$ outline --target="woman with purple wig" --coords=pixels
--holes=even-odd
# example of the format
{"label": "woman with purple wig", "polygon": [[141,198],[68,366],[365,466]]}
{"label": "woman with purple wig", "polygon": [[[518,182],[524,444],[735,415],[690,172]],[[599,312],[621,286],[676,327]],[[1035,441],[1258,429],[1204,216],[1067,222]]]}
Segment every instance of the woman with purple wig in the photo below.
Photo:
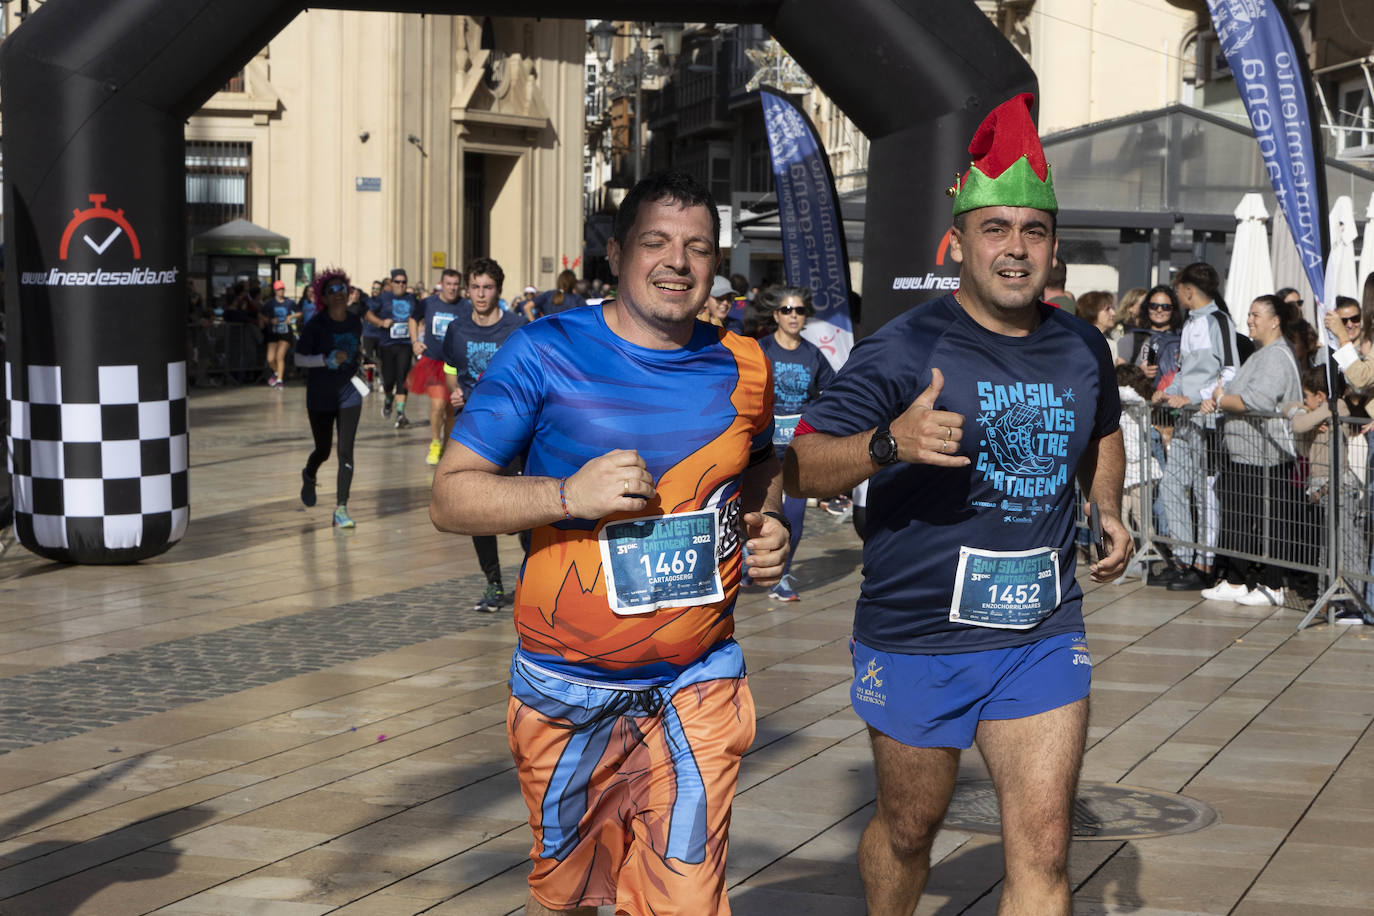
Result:
{"label": "woman with purple wig", "polygon": [[322,306],[306,324],[297,343],[295,365],[308,369],[306,404],[315,446],[302,472],[301,501],[308,507],[316,505],[316,472],[330,455],[334,431],[337,426],[339,464],[333,526],[352,529],[355,525],[346,508],[353,472],[353,449],[362,406],[362,395],[353,382],[358,366],[362,331],[361,319],[347,311],[350,286],[348,275],[341,270],[332,268],[324,271],[314,281],[315,300]]}

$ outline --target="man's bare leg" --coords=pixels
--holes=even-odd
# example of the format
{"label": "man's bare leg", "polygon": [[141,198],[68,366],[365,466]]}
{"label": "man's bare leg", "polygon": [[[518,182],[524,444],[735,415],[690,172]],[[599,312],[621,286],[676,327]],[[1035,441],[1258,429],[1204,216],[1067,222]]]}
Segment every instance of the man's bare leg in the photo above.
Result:
{"label": "man's bare leg", "polygon": [[995,783],[1001,811],[1006,880],[998,911],[999,916],[1071,916],[1072,906],[1067,873],[1068,850],[1072,834],[1072,810],[1086,736],[1088,703],[1086,699],[1024,719],[980,721],[976,741]]}
{"label": "man's bare leg", "polygon": [[553,910],[545,907],[537,901],[533,894],[529,894],[525,908],[525,916],[597,916],[597,907],[579,907],[568,910]]}
{"label": "man's bare leg", "polygon": [[908,746],[870,728],[878,785],[876,812],[860,840],[858,859],[870,916],[911,916],[929,875],[931,847],[952,796],[960,751],[953,748],[922,748]]}
{"label": "man's bare leg", "polygon": [[429,422],[432,439],[443,442],[445,437],[447,397],[439,398],[429,397]]}

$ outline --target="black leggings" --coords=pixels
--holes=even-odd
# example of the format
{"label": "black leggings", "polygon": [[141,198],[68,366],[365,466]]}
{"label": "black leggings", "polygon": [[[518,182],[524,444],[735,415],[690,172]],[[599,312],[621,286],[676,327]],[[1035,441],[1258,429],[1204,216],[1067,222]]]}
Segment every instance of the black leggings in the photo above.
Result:
{"label": "black leggings", "polygon": [[[473,536],[472,540],[481,570],[489,583],[500,585],[502,581],[496,536],[488,535],[484,536]],[[528,553],[530,542],[530,532],[527,530],[519,532],[519,541],[523,549]]]}
{"label": "black leggings", "polygon": [[337,505],[347,505],[353,472],[353,450],[361,412],[361,405],[332,411],[307,411],[315,443],[315,449],[308,458],[305,470],[310,478],[315,478],[319,468],[330,456],[333,427],[337,422],[339,462],[336,489]]}
{"label": "black leggings", "polygon": [[410,367],[412,351],[408,341],[401,344],[380,345],[381,372],[383,389],[388,399],[394,395],[402,398],[406,397],[405,379]]}

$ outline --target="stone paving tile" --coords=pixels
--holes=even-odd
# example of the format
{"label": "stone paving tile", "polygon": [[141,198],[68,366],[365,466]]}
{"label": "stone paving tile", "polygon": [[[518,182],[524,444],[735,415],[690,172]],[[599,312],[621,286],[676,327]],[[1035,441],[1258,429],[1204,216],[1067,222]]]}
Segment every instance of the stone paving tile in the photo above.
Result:
{"label": "stone paving tile", "polygon": [[491,623],[492,616],[468,609],[486,583],[480,576],[467,576],[318,610],[184,638],[0,680],[0,754],[240,691],[248,687],[265,685]]}

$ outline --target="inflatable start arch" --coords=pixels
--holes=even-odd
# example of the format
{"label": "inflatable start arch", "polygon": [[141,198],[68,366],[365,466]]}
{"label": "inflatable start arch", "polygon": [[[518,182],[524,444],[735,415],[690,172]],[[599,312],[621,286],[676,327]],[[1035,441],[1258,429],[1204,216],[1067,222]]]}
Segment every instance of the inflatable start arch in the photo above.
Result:
{"label": "inflatable start arch", "polygon": [[[49,0],[0,47],[0,75],[5,103],[4,171],[9,420],[17,535],[26,548],[52,560],[82,563],[129,563],[164,552],[184,535],[189,519],[186,383],[184,352],[185,269],[183,123],[306,5],[300,0]],[[651,0],[417,0],[389,3],[343,1],[323,6],[417,13],[762,23],[871,140],[865,244],[865,313],[873,327],[920,300],[920,293],[893,293],[893,278],[926,270],[950,221],[944,186],[965,166],[967,140],[986,112],[1013,93],[1035,90],[1034,76],[1022,58],[969,0]]]}

